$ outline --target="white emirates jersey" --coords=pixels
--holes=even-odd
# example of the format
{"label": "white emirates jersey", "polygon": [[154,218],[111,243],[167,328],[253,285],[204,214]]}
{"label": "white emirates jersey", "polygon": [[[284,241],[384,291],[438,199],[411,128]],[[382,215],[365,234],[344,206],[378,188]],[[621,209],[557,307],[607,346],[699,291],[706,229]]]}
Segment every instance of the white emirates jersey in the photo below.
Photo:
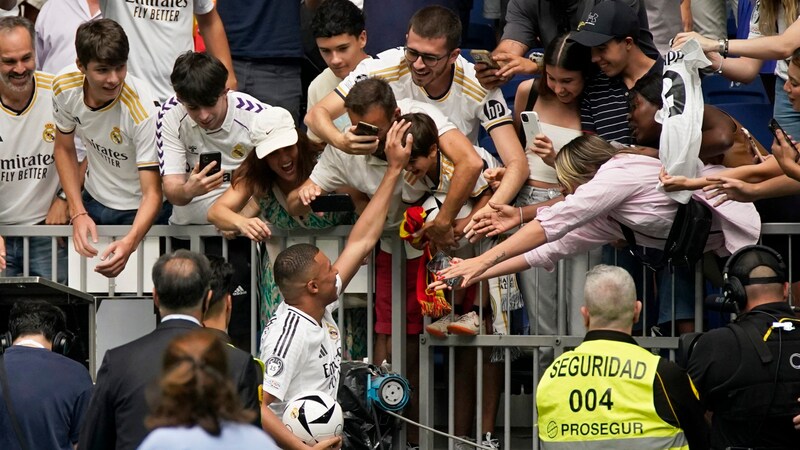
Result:
{"label": "white emirates jersey", "polygon": [[336,398],[340,374],[341,352],[341,341],[338,327],[331,314],[330,309],[326,308],[321,324],[301,310],[282,302],[278,307],[274,316],[268,323],[262,335],[260,357],[265,365],[263,390],[277,399],[268,406],[281,418],[287,402],[301,392],[312,390],[322,391]]}
{"label": "white emirates jersey", "polygon": [[366,77],[380,77],[388,82],[398,100],[408,98],[433,105],[473,142],[477,143],[480,124],[489,132],[498,125],[512,124],[511,114],[500,89],[485,90],[479,83],[475,75],[474,65],[459,55],[454,65],[453,79],[449,91],[439,98],[431,98],[425,89],[414,84],[402,47],[381,52],[376,58],[363,60],[339,85],[335,91],[344,99],[355,83]]}
{"label": "white emirates jersey", "polygon": [[34,91],[30,103],[20,112],[13,111],[0,102],[0,225],[32,225],[43,221],[56,194],[59,180],[53,156],[53,146],[56,130],[52,112],[52,75],[41,72],[34,72]]}
{"label": "white emirates jersey", "polygon": [[119,210],[133,210],[139,208],[142,194],[138,170],[158,170],[155,139],[155,115],[157,103],[148,85],[141,80],[130,75],[126,77],[118,97],[102,108],[94,109],[87,106],[84,100],[84,75],[73,65],[61,71],[53,81],[53,109],[57,128],[63,133],[77,132],[86,147],[88,164],[84,187],[94,198],[106,207]]}
{"label": "white emirates jersey", "polygon": [[215,130],[205,130],[189,117],[185,107],[173,96],[163,104],[156,121],[156,139],[161,175],[188,175],[199,160],[199,154],[206,152],[220,152],[222,157],[223,183],[219,188],[195,198],[186,206],[175,206],[169,223],[178,225],[197,224],[207,224],[207,211],[218,197],[230,186],[231,174],[239,166],[254,147],[249,133],[255,118],[271,107],[242,92],[228,91],[227,96],[228,105],[225,119],[221,127]]}
{"label": "white emirates jersey", "polygon": [[151,83],[160,102],[164,101],[171,96],[173,92],[169,78],[176,59],[182,52],[194,50],[193,33],[193,16],[208,14],[214,7],[214,0],[100,0],[100,8],[104,17],[118,22],[126,32],[130,45],[128,68],[130,73]]}

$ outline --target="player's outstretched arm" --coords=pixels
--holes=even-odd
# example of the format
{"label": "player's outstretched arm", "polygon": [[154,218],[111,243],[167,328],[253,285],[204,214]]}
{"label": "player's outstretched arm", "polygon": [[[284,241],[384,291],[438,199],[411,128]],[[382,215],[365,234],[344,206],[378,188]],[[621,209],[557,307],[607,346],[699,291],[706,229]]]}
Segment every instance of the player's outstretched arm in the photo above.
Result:
{"label": "player's outstretched arm", "polygon": [[334,264],[342,281],[344,289],[360,267],[362,262],[372,249],[382,233],[392,196],[403,169],[407,165],[412,145],[412,136],[408,134],[404,143],[400,140],[410,126],[409,122],[402,120],[393,124],[387,135],[385,149],[388,162],[388,168],[375,194],[354,226],[343,251]]}

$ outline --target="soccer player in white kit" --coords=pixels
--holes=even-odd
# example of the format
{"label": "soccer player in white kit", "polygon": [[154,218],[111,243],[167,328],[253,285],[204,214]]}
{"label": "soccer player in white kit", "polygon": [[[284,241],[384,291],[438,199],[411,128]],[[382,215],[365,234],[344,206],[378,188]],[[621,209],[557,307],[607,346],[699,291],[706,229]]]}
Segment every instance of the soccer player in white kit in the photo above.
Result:
{"label": "soccer player in white kit", "polygon": [[[126,235],[112,242],[100,255],[102,262],[96,266],[96,271],[108,277],[115,277],[123,270],[129,258],[156,219],[162,205],[162,192],[155,145],[155,114],[157,103],[146,83],[127,74],[128,41],[124,31],[117,23],[109,19],[100,19],[81,24],[76,35],[77,65],[64,68],[53,81],[53,107],[56,125],[55,154],[56,165],[69,206],[75,250],[88,258],[99,255],[86,236],[91,235],[92,242],[97,243],[96,224],[130,224],[131,228]],[[83,141],[87,150],[88,166],[82,195],[81,182],[73,136],[75,131]]]}
{"label": "soccer player in white kit", "polygon": [[[386,137],[386,151],[388,166],[381,184],[352,230],[349,239],[338,259],[333,264],[317,247],[307,244],[298,244],[290,247],[279,254],[274,265],[275,280],[285,299],[264,331],[260,356],[266,367],[263,387],[262,426],[283,449],[304,449],[308,448],[279,421],[286,402],[299,393],[308,390],[319,390],[336,397],[340,373],[341,351],[340,333],[328,306],[334,303],[355,274],[380,237],[388,210],[389,200],[408,161],[412,140],[399,141],[410,125],[401,121],[393,124]],[[340,437],[318,443],[314,448],[323,449],[341,447]]]}

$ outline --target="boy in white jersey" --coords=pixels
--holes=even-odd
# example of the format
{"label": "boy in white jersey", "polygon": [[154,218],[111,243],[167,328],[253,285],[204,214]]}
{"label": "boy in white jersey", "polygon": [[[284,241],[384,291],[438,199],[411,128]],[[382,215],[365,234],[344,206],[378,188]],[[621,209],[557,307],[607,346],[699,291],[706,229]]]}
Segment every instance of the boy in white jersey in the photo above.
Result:
{"label": "boy in white jersey", "polygon": [[[91,235],[92,242],[97,242],[96,225],[132,225],[128,233],[108,246],[100,256],[102,262],[96,266],[96,271],[108,277],[115,277],[123,270],[130,255],[134,252],[161,210],[162,202],[161,182],[155,148],[155,112],[157,104],[145,82],[127,75],[128,40],[122,28],[111,19],[100,19],[81,24],[76,34],[77,66],[66,67],[53,81],[53,104],[56,125],[55,152],[56,166],[69,204],[75,249],[79,254],[89,257],[97,256],[99,251],[90,244],[87,235]],[[73,136],[75,131],[86,146],[88,163],[83,194]]]}
{"label": "boy in white jersey", "polygon": [[[170,79],[175,92],[162,106],[156,121],[156,141],[164,192],[167,198],[174,206],[169,222],[177,225],[208,224],[207,211],[230,185],[231,175],[255,147],[254,134],[269,132],[278,121],[279,111],[246,94],[226,89],[229,72],[220,60],[206,53],[184,52],[175,62]],[[238,347],[249,348],[250,336],[250,305],[252,294],[247,287],[250,283],[250,239],[238,237],[228,243],[229,260],[236,268],[234,285],[241,287],[233,297],[233,313],[229,333]],[[222,242],[220,238],[208,238],[203,241],[208,254],[222,255]],[[201,153],[220,153],[221,167],[215,161],[202,168],[199,164]],[[173,245],[177,248],[185,248],[189,241],[175,239]]]}
{"label": "boy in white jersey", "polygon": [[175,60],[182,52],[194,50],[193,33],[193,19],[197,20],[198,28],[209,53],[220,59],[228,70],[229,75],[227,86],[232,89],[236,89],[236,84],[227,37],[213,0],[100,0],[100,9],[104,17],[111,19],[119,23],[130,37],[131,46],[130,59],[130,69],[132,74],[151,83],[158,101],[163,102],[172,95],[169,78]]}
{"label": "boy in white jersey", "polygon": [[[364,16],[361,10],[349,0],[326,0],[318,7],[311,24],[311,28],[321,55],[328,67],[314,79],[308,87],[307,104],[308,111],[324,97],[333,91],[340,82],[363,60],[370,56],[364,51],[367,41]],[[339,129],[343,129],[351,125],[349,118],[345,113],[333,121],[335,126]],[[317,142],[322,141],[310,132],[308,137]]]}
{"label": "boy in white jersey", "polygon": [[[18,17],[5,17],[0,20],[0,225],[66,224],[68,220],[67,203],[62,199],[57,197],[58,179],[53,157],[53,143],[55,136],[55,127],[52,114],[52,76],[41,72],[35,72],[34,31],[30,20]],[[52,278],[51,249],[51,239],[46,237],[31,237],[29,241],[29,275]],[[23,276],[23,239],[19,237],[10,237],[7,244],[8,255],[6,276]],[[55,279],[61,282],[66,282],[66,249],[62,244],[58,251],[58,273]]]}
{"label": "boy in white jersey", "polygon": [[457,15],[446,7],[432,5],[421,9],[411,18],[406,39],[406,47],[387,50],[373,59],[366,59],[331,93],[310,110],[305,120],[310,129],[323,140],[348,153],[368,153],[374,150],[374,143],[352,133],[352,128],[342,132],[333,125],[332,118],[338,117],[344,110],[344,101],[354,84],[365,77],[379,77],[389,82],[397,98],[411,98],[435,106],[476,144],[479,124],[483,126],[490,135],[511,179],[504,179],[492,197],[495,204],[506,204],[512,201],[528,176],[528,167],[524,152],[513,128],[510,112],[499,89],[487,90],[481,87],[475,75],[474,66],[460,55],[459,42],[461,34],[461,24]]}
{"label": "boy in white jersey", "polygon": [[[334,264],[312,244],[297,244],[279,253],[274,266],[275,279],[285,299],[268,325],[262,338],[261,360],[265,361],[264,396],[262,407],[262,426],[283,449],[304,449],[309,448],[292,434],[280,421],[286,401],[302,391],[321,390],[335,397],[338,387],[341,348],[340,333],[328,307],[346,287],[382,233],[390,199],[407,163],[412,139],[400,140],[409,126],[403,121],[392,124],[387,135],[386,153],[388,165],[385,175],[375,194],[354,226],[347,243]],[[314,448],[321,449],[341,447],[340,437],[318,443]]]}

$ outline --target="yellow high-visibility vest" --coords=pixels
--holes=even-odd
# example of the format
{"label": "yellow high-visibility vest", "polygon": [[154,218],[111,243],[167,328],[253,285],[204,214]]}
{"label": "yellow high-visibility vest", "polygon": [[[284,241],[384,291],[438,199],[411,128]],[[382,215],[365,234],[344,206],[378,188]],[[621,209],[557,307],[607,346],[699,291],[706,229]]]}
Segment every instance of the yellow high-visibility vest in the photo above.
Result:
{"label": "yellow high-visibility vest", "polygon": [[536,394],[539,434],[543,449],[688,449],[688,443],[682,430],[659,418],[654,404],[653,389],[659,358],[637,345],[609,340],[586,341],[572,351],[564,353],[551,364],[540,381]]}

